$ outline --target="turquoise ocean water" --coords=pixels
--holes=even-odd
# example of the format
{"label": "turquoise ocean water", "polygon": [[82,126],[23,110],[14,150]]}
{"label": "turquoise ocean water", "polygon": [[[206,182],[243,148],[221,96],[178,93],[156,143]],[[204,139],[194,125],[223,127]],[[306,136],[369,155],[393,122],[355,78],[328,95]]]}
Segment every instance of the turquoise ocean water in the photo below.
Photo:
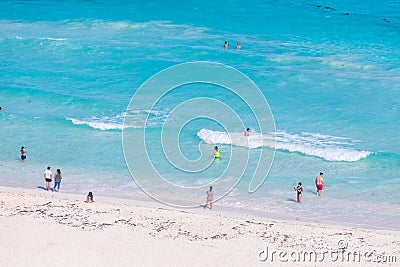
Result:
{"label": "turquoise ocean water", "polygon": [[[252,174],[245,172],[242,180],[228,196],[218,201],[218,205],[284,218],[361,225],[374,228],[399,229],[400,205],[400,137],[400,1],[359,1],[216,1],[212,3],[195,1],[174,2],[162,1],[142,3],[99,1],[0,1],[0,157],[0,185],[29,188],[43,186],[42,172],[47,165],[62,169],[65,178],[62,183],[62,191],[83,194],[92,189],[96,194],[129,198],[146,197],[134,183],[126,165],[121,142],[124,116],[131,97],[148,78],[166,68],[183,62],[208,61],[221,63],[236,68],[256,83],[269,103],[276,125],[276,155],[269,175],[263,186],[254,194],[247,194],[247,188]],[[194,97],[215,97],[224,103],[233,106],[252,130],[253,136],[257,136],[257,125],[252,124],[251,113],[223,89],[204,85],[188,85],[166,97],[152,110],[134,110],[129,113],[135,119],[128,127],[130,131],[142,131],[148,115],[146,130],[150,139],[160,133],[164,122],[176,105]],[[231,149],[246,149],[233,140],[227,143],[221,126],[211,120],[199,119],[183,128],[179,140],[184,156],[191,160],[199,158],[198,143],[212,149],[215,144],[220,146],[222,155]],[[159,162],[160,173],[183,185],[205,185],[214,179],[210,173],[182,176],[167,164],[162,153],[155,145],[151,157],[154,162]],[[324,172],[326,186],[322,200],[315,197],[314,180],[320,171]],[[304,185],[303,206],[296,205],[293,188],[300,180]],[[223,157],[219,165],[212,165],[211,173],[219,174],[229,162]],[[19,159],[20,146],[28,147],[28,160],[23,164]],[[207,108],[213,117],[224,116],[214,103]],[[250,151],[257,152],[260,144],[254,138]],[[230,41],[230,49],[223,50],[224,41]],[[240,41],[242,48],[239,52],[233,48]]]}

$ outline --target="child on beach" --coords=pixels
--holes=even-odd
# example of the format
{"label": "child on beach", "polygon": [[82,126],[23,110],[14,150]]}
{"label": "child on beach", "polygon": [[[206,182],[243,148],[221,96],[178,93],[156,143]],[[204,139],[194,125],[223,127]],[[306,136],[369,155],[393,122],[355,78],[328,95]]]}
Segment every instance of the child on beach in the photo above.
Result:
{"label": "child on beach", "polygon": [[94,193],[90,192],[88,194],[85,202],[87,203],[91,203],[94,202],[93,198],[93,194]]}
{"label": "child on beach", "polygon": [[297,201],[300,205],[302,202],[302,190],[303,192],[302,184],[303,183],[299,182],[297,187],[294,187],[294,190],[297,191]]}
{"label": "child on beach", "polygon": [[[54,175],[54,186],[53,191],[54,191],[58,192],[60,188],[61,178],[62,180],[62,174],[60,170],[61,169],[57,169],[56,173]],[[56,188],[57,186],[57,190]]]}

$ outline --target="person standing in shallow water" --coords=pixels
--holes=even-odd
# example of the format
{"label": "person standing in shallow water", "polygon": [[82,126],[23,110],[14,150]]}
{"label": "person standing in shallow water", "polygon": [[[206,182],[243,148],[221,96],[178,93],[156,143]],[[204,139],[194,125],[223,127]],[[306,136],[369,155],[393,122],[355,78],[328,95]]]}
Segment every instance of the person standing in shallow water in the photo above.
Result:
{"label": "person standing in shallow water", "polygon": [[[58,192],[60,188],[61,178],[62,180],[62,174],[60,169],[57,169],[57,170],[54,176],[54,186],[53,190]],[[57,190],[56,188],[57,186]]]}
{"label": "person standing in shallow water", "polygon": [[316,177],[316,180],[315,181],[317,190],[316,195],[322,196],[322,192],[324,184],[323,174],[324,173],[320,172],[320,175]]}
{"label": "person standing in shallow water", "polygon": [[215,146],[214,149],[214,157],[215,159],[219,159],[220,157],[220,152],[218,146]]}
{"label": "person standing in shallow water", "polygon": [[214,190],[213,192],[213,188],[211,185],[208,191],[207,189],[206,196],[207,194],[206,204],[204,206],[205,209],[208,205],[209,203],[210,205],[210,209],[212,209],[213,194]]}
{"label": "person standing in shallow water", "polygon": [[244,136],[250,136],[250,128],[247,128],[245,132],[244,131]]}
{"label": "person standing in shallow water", "polygon": [[26,160],[26,155],[27,151],[26,147],[22,146],[20,150],[21,156],[21,160],[24,161]]}
{"label": "person standing in shallow water", "polygon": [[49,165],[46,170],[45,169],[43,176],[44,174],[44,178],[46,183],[46,188],[48,192],[50,189],[50,184],[52,180],[52,174],[50,170],[51,167]]}
{"label": "person standing in shallow water", "polygon": [[294,189],[297,193],[297,201],[300,205],[302,202],[302,190],[303,192],[302,184],[303,183],[299,182],[297,187],[294,188]]}

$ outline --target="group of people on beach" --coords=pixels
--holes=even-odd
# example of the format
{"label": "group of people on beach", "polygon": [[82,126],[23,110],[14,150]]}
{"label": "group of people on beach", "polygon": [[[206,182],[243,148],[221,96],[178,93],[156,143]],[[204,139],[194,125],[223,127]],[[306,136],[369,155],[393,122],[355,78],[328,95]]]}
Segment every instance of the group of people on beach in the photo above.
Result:
{"label": "group of people on beach", "polygon": [[[57,169],[53,176],[53,175],[50,169],[52,168],[49,165],[45,171],[44,171],[43,175],[46,183],[46,187],[47,191],[51,191],[50,190],[58,192],[60,190],[60,186],[62,178],[62,174],[60,169]],[[53,178],[54,178],[54,186],[51,190],[50,182],[51,183]]]}
{"label": "group of people on beach", "polygon": [[[46,184],[46,188],[48,192],[50,189],[57,192],[60,190],[60,186],[62,178],[62,174],[60,169],[57,169],[53,176],[50,165],[46,169],[43,174]],[[322,192],[324,184],[323,173],[320,171],[320,175],[316,177],[315,182],[317,190],[316,193],[317,196],[322,196]],[[206,208],[209,204],[212,210],[212,204],[214,191],[212,185],[206,193],[207,197],[205,205],[202,207]],[[302,197],[303,189],[302,184],[300,181],[297,186],[298,187],[293,187],[297,194],[297,201],[300,205],[302,202]],[[24,161],[26,160],[27,147],[22,146],[20,150],[21,154],[21,160]],[[220,152],[218,146],[214,146],[214,159],[220,159]],[[89,203],[94,202],[93,197],[93,193],[89,192],[85,202]],[[244,133],[246,137],[250,136],[250,128],[247,128]],[[50,184],[54,177],[54,185],[52,189]]]}
{"label": "group of people on beach", "polygon": [[[324,173],[320,172],[319,176],[317,176],[315,180],[316,189],[316,196],[322,196],[322,192],[324,184],[323,174]],[[296,190],[297,196],[297,201],[300,205],[302,203],[302,199],[303,189],[302,184],[300,181],[297,186],[298,187],[294,187],[295,192]],[[212,186],[210,186],[210,189],[206,192],[207,196],[206,205],[205,203],[204,208],[206,208],[209,202],[210,204],[210,210],[212,207],[212,201],[213,195]],[[220,156],[220,152],[218,146],[214,146],[214,159],[218,159],[222,156]],[[244,133],[244,136],[249,137],[250,135],[250,128],[247,128]]]}
{"label": "group of people on beach", "polygon": [[[47,191],[51,191],[50,190],[54,191],[59,192],[61,180],[62,180],[62,174],[60,169],[57,169],[53,176],[50,166],[48,166],[43,175],[46,183],[46,187]],[[89,192],[86,198],[86,201],[84,202],[90,203],[94,202],[94,197],[92,192]],[[52,189],[51,188],[50,184],[51,183],[53,178],[54,178],[54,186]]]}
{"label": "group of people on beach", "polygon": [[[46,190],[49,191],[54,191],[58,192],[60,190],[60,186],[62,178],[62,174],[60,169],[57,169],[53,176],[53,174],[50,169],[52,168],[49,165],[44,172],[43,175],[46,185]],[[25,162],[27,158],[27,149],[25,146],[21,146],[21,147],[20,151],[21,155],[20,157],[23,162]],[[53,179],[54,177],[54,185],[52,189],[50,185]]]}
{"label": "group of people on beach", "polygon": [[[320,172],[319,176],[316,177],[315,182],[317,190],[316,192],[316,196],[322,196],[322,192],[324,184],[323,174],[324,173]],[[294,189],[297,193],[297,201],[300,205],[302,202],[302,193],[303,191],[302,184],[300,181],[297,186],[298,187],[294,187]]]}
{"label": "group of people on beach", "polygon": [[[43,178],[45,179],[46,186],[46,190],[48,191],[59,192],[60,188],[60,186],[63,176],[60,169],[57,169],[54,175],[51,171],[51,167],[49,165],[44,172],[43,174]],[[25,146],[21,146],[20,152],[21,154],[21,159],[24,163],[26,160],[27,149]],[[92,192],[89,192],[86,198],[85,202],[90,203],[94,202],[94,197]],[[54,185],[55,186],[51,187],[51,183],[54,178]]]}

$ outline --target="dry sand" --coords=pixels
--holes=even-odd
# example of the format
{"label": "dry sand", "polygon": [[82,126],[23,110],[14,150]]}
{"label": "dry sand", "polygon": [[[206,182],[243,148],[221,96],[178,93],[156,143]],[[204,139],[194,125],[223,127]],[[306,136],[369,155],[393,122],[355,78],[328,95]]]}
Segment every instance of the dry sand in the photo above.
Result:
{"label": "dry sand", "polygon": [[[317,224],[282,221],[221,211],[216,207],[212,210],[199,208],[187,210],[167,207],[157,203],[133,201],[95,197],[95,203],[84,203],[85,197],[60,193],[0,187],[0,266],[272,266],[400,266],[400,232],[371,230]],[[304,262],[304,254],[317,252],[317,263],[313,254],[311,262],[308,254]],[[265,257],[267,253],[260,253],[268,247],[268,260],[262,261],[258,257]],[[339,246],[347,246],[346,250],[339,250]],[[364,255],[359,258],[353,253],[360,253]],[[348,254],[351,260],[347,261]]]}

